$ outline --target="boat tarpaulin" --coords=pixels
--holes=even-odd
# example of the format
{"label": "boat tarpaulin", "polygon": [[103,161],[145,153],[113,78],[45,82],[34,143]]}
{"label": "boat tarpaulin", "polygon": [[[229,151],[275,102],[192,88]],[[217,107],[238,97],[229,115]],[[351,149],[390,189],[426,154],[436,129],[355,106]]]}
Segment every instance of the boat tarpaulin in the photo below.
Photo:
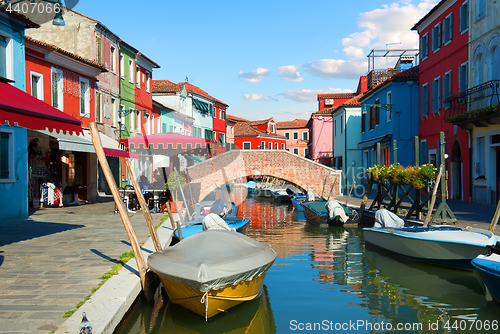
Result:
{"label": "boat tarpaulin", "polygon": [[276,253],[269,245],[262,243],[236,232],[221,230],[207,230],[193,235],[184,239],[174,246],[165,249],[151,254],[148,259],[148,267],[159,275],[186,285],[202,292],[206,292],[213,289],[217,290],[230,285],[235,285],[245,281],[249,281],[266,272],[272,265],[276,257]]}

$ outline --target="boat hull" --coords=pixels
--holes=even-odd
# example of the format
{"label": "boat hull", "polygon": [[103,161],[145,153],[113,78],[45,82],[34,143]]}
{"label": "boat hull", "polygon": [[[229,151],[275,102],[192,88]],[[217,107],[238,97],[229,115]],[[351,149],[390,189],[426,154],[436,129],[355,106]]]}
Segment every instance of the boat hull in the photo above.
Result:
{"label": "boat hull", "polygon": [[[496,237],[492,234],[486,233],[481,236],[481,233],[473,234],[472,230],[480,230],[478,229],[471,229],[470,231],[449,227],[438,230],[420,227],[414,228],[403,228],[399,229],[391,228],[364,228],[363,232],[365,243],[369,245],[400,256],[413,260],[467,269],[473,269],[471,261],[480,254],[486,254],[493,245],[496,244]],[[477,242],[469,242],[473,236]],[[423,232],[415,232],[419,229]],[[485,230],[480,231],[490,232]]]}
{"label": "boat hull", "polygon": [[264,280],[266,273],[261,274],[250,281],[239,282],[239,284],[230,286],[217,290],[209,290],[205,297],[205,293],[173,280],[160,276],[159,277],[168,295],[171,302],[179,305],[203,317],[209,319],[218,314],[226,311],[246,301],[252,300],[256,298],[261,294]]}
{"label": "boat hull", "polygon": [[[479,256],[472,260],[472,264],[477,270],[488,292],[496,303],[500,304],[500,255],[496,254],[493,254],[489,256]],[[490,259],[495,257],[496,261]]]}
{"label": "boat hull", "polygon": [[291,200],[293,207],[295,211],[302,212],[303,210],[301,203],[305,201],[305,196],[304,199],[303,199],[292,197]]}
{"label": "boat hull", "polygon": [[[301,203],[304,213],[308,222],[318,225],[344,225],[341,220],[336,218],[330,220],[329,214],[325,207],[326,201],[305,201]],[[348,216],[352,212],[350,209],[343,206],[345,211]],[[350,219],[348,222],[351,223]]]}
{"label": "boat hull", "polygon": [[[248,229],[250,220],[246,219],[238,218],[234,218],[228,217],[223,220],[228,224],[230,228],[235,229],[238,233],[246,234]],[[203,224],[201,220],[199,222],[181,227],[182,238],[186,238],[192,235],[203,231]],[[174,230],[174,237],[179,239],[178,230]]]}

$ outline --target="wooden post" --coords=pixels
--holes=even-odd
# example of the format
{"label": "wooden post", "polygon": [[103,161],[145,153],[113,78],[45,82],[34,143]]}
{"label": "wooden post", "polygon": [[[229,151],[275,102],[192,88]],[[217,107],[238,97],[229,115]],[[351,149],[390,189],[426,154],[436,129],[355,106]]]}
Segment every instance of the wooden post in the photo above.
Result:
{"label": "wooden post", "polygon": [[489,228],[489,231],[493,232],[496,226],[500,216],[500,199],[497,204],[497,207],[493,218]]}
{"label": "wooden post", "polygon": [[[337,182],[338,178],[335,178],[333,183],[329,194],[328,199],[328,201],[331,197],[332,192]],[[334,174],[334,178],[335,176],[336,175],[338,174]]]}
{"label": "wooden post", "polygon": [[397,163],[397,140],[393,140],[393,164],[396,165]]}
{"label": "wooden post", "polygon": [[172,211],[170,206],[170,202],[167,202],[165,206],[166,206],[168,213],[171,224],[173,230],[175,231],[176,227],[176,225],[171,211]]}
{"label": "wooden post", "polygon": [[156,251],[158,251],[162,249],[160,241],[158,237],[157,232],[154,225],[149,208],[145,200],[137,180],[131,164],[130,159],[126,159],[126,163],[129,174],[137,197],[139,201],[140,206],[147,223]]}
{"label": "wooden post", "polygon": [[361,220],[367,203],[369,195],[371,192],[371,191],[373,184],[373,180],[370,176],[369,178],[368,185],[361,203],[360,208],[359,222],[361,223]]}
{"label": "wooden post", "polygon": [[186,211],[189,218],[190,220],[191,218],[187,203],[182,186],[179,175],[177,171],[176,167],[174,167],[174,171],[177,179],[180,191],[184,202],[186,206]]}
{"label": "wooden post", "polygon": [[93,144],[100,164],[111,191],[120,215],[129,239],[137,263],[142,287],[146,299],[149,303],[153,301],[153,295],[149,280],[147,278],[147,270],[140,246],[128,213],[122,200],[117,186],[104,153],[100,137],[95,122],[91,122],[89,125]]}
{"label": "wooden post", "polygon": [[326,174],[323,182],[323,186],[322,191],[321,198],[323,198],[324,191],[326,183],[326,182],[328,175],[328,174]]}
{"label": "wooden post", "polygon": [[414,143],[415,161],[415,166],[419,166],[419,138],[420,137],[416,136],[414,138]]}
{"label": "wooden post", "polygon": [[177,221],[177,229],[179,236],[179,240],[182,240],[183,239],[181,230],[181,226],[179,221]]}
{"label": "wooden post", "polygon": [[443,171],[444,167],[444,163],[441,163],[437,178],[433,189],[432,195],[431,202],[429,205],[428,211],[423,225],[424,227],[428,226],[429,221],[431,220],[432,212],[435,202],[437,193],[437,189],[441,180],[441,178]]}
{"label": "wooden post", "polygon": [[351,195],[353,188],[355,184],[355,176],[353,176],[353,178],[352,185],[347,198],[345,204],[346,207],[348,205],[348,201]]}

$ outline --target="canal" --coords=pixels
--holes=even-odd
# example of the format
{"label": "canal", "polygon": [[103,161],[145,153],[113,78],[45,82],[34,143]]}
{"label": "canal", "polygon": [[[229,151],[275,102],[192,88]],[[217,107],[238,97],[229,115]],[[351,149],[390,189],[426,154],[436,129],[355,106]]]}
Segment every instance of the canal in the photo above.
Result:
{"label": "canal", "polygon": [[307,224],[302,213],[293,212],[291,205],[282,205],[249,197],[240,204],[239,216],[251,219],[251,225],[247,235],[272,246],[278,257],[266,276],[264,292],[258,299],[243,304],[207,324],[204,319],[176,305],[169,303],[166,294],[159,288],[155,305],[148,305],[140,298],[114,334],[149,333],[277,333],[337,331],[363,333],[460,333],[486,333],[497,332],[500,325],[500,307],[492,302],[487,302],[484,293],[475,273],[401,260],[364,246],[362,231],[359,227],[320,227]]}

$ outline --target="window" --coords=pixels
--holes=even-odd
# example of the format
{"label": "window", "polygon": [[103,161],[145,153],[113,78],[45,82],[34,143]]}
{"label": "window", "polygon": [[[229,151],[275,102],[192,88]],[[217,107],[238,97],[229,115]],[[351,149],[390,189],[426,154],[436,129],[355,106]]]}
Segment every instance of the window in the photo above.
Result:
{"label": "window", "polygon": [[429,155],[429,164],[431,164],[437,167],[437,156],[436,149],[433,149],[428,151]]}
{"label": "window", "polygon": [[473,66],[474,72],[474,84],[477,85],[484,83],[484,59],[483,55],[480,51],[474,58]]}
{"label": "window", "polygon": [[460,8],[460,32],[463,33],[467,31],[469,27],[469,18],[468,1],[467,1],[463,3]]}
{"label": "window", "polygon": [[420,44],[421,60],[425,60],[428,56],[429,52],[428,32],[421,37]]}
{"label": "window", "polygon": [[304,131],[303,133],[302,131],[302,140],[304,141],[308,141],[308,131]]}
{"label": "window", "polygon": [[113,46],[111,46],[110,49],[110,63],[111,71],[114,73],[116,73],[116,48]]}
{"label": "window", "polygon": [[141,83],[140,74],[141,74],[140,71],[140,67],[138,66],[136,66],[136,84],[137,88],[140,88],[140,81]]}
{"label": "window", "polygon": [[435,112],[439,111],[441,108],[441,77],[438,77],[433,80],[432,87],[432,111]]}
{"label": "window", "polygon": [[98,122],[102,122],[102,114],[101,101],[102,95],[100,92],[96,92],[95,95],[95,121]]}
{"label": "window", "polygon": [[429,98],[428,83],[424,83],[426,84],[422,85],[421,92],[421,115],[422,117],[428,115],[429,109]]}
{"label": "window", "polygon": [[276,150],[278,150],[278,143],[275,143],[274,148]]}
{"label": "window", "polygon": [[362,110],[361,119],[361,133],[364,133],[365,131],[366,114],[366,110]]}
{"label": "window", "polygon": [[289,138],[290,140],[290,133],[289,132],[285,132],[284,134],[288,141]]}
{"label": "window", "polygon": [[149,92],[150,92],[150,88],[151,76],[150,72],[146,72],[146,91]]}
{"label": "window", "polygon": [[98,63],[102,63],[102,48],[101,50],[102,44],[101,38],[100,36],[96,36],[96,60]]}
{"label": "window", "polygon": [[134,69],[133,62],[130,58],[129,61],[129,81],[130,83],[134,83]]}
{"label": "window", "polygon": [[89,81],[86,79],[80,78],[80,116],[90,117],[90,90]]}
{"label": "window", "polygon": [[284,150],[285,149],[285,145],[283,142],[281,145],[281,150]]}
{"label": "window", "polygon": [[450,107],[449,102],[445,102],[446,97],[448,97],[452,95],[452,73],[453,72],[449,71],[443,75],[443,96],[444,98],[443,103],[443,107],[444,109],[448,109]]}
{"label": "window", "polygon": [[123,79],[125,76],[124,62],[124,58],[123,54],[120,54],[120,75]]}
{"label": "window", "polygon": [[221,147],[225,147],[225,134],[223,133],[219,133],[219,142]]}
{"label": "window", "polygon": [[260,149],[261,147],[261,149],[265,149],[265,142],[263,141],[261,141]]}
{"label": "window", "polygon": [[433,52],[437,52],[440,48],[441,44],[441,23],[438,23],[432,30],[432,50]]}
{"label": "window", "polygon": [[443,21],[443,44],[445,45],[449,43],[452,39],[453,37],[453,13],[450,13]]}
{"label": "window", "polygon": [[369,130],[370,130],[374,129],[375,125],[378,125],[379,123],[379,108],[380,102],[378,98],[374,103],[369,109]]}
{"label": "window", "polygon": [[52,68],[51,75],[51,80],[52,102],[52,106],[62,111],[63,111],[63,99],[64,95],[63,88],[63,74],[62,70]]}
{"label": "window", "polygon": [[468,62],[466,62],[459,67],[459,92],[461,92],[468,89]]}
{"label": "window", "polygon": [[299,153],[299,149],[297,148],[293,148],[293,153],[298,155]]}
{"label": "window", "polygon": [[14,146],[12,132],[8,130],[6,131],[0,131],[0,182],[15,182],[14,167],[14,159],[13,152]]}
{"label": "window", "polygon": [[124,105],[120,105],[120,124],[121,122],[120,128],[123,130],[125,130],[125,117],[124,113],[125,107]]}
{"label": "window", "polygon": [[488,57],[489,57],[488,62],[489,63],[488,80],[500,80],[500,56],[499,51],[500,47],[496,45],[493,45],[490,49]]}
{"label": "window", "polygon": [[342,135],[343,131],[343,115],[341,115],[340,122],[340,132]]}
{"label": "window", "polygon": [[[167,124],[164,122],[162,122],[162,126],[161,133],[165,133],[169,132],[167,130]],[[198,137],[201,137],[199,134]]]}
{"label": "window", "polygon": [[271,133],[275,133],[275,124],[271,124]]}
{"label": "window", "polygon": [[307,148],[305,148],[304,151],[304,156],[307,157],[308,157],[309,153],[309,149]]}
{"label": "window", "polygon": [[251,148],[251,143],[249,142],[244,142],[243,145],[243,150],[250,150]]}
{"label": "window", "polygon": [[134,132],[135,128],[135,111],[134,113],[133,108],[129,108],[129,115],[130,131],[133,132]]}
{"label": "window", "polygon": [[486,150],[485,143],[485,137],[477,137],[476,144],[476,154],[477,154],[474,168],[475,178],[485,178],[485,170],[486,172],[485,163],[485,154]]}
{"label": "window", "polygon": [[337,129],[337,122],[338,121],[334,120],[334,137],[336,137]]}
{"label": "window", "polygon": [[293,140],[298,140],[298,132],[293,132]]}
{"label": "window", "polygon": [[43,101],[43,76],[42,74],[31,71],[30,70],[31,82],[31,95]]}
{"label": "window", "polygon": [[484,17],[485,15],[485,0],[475,0],[474,4],[475,6],[475,20],[478,20]]}
{"label": "window", "polygon": [[114,98],[111,98],[111,106],[110,104],[111,112],[111,125],[116,127],[117,118],[116,101]]}
{"label": "window", "polygon": [[142,129],[141,118],[142,118],[141,113],[140,111],[135,112],[134,110],[134,113],[137,119],[136,124],[136,128],[138,133],[142,133]]}
{"label": "window", "polygon": [[272,142],[269,142],[268,145],[268,149],[271,150],[272,148]]}
{"label": "window", "polygon": [[4,35],[0,35],[0,77],[7,77],[7,39]]}
{"label": "window", "polygon": [[387,96],[386,98],[387,108],[386,121],[389,122],[391,121],[392,117],[391,113],[392,109],[392,92],[388,92],[386,96]]}

